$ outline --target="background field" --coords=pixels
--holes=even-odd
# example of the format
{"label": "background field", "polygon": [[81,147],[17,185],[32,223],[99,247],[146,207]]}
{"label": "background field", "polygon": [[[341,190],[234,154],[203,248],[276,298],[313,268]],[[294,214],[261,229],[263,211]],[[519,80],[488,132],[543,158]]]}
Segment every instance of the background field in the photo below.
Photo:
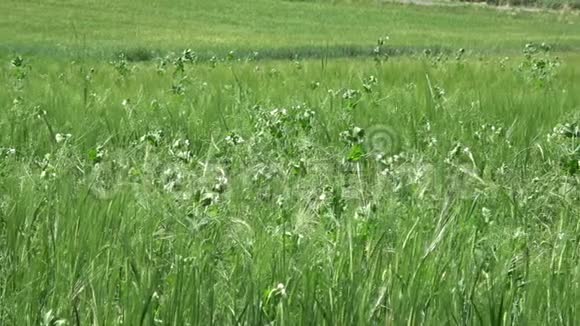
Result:
{"label": "background field", "polygon": [[553,14],[495,10],[490,8],[387,5],[362,4],[354,5],[334,5],[323,3],[260,0],[248,2],[217,1],[176,1],[158,0],[148,1],[146,7],[137,1],[81,1],[75,0],[53,1],[7,1],[0,2],[0,38],[5,52],[31,53],[57,57],[76,55],[83,50],[94,56],[104,57],[121,50],[141,49],[163,52],[191,48],[200,54],[213,53],[223,55],[231,50],[242,52],[259,51],[264,57],[279,56],[288,57],[294,54],[340,56],[356,54],[366,54],[379,37],[390,36],[389,45],[406,52],[421,51],[428,47],[454,50],[461,48],[482,52],[519,52],[526,42],[547,42],[560,49],[575,51],[580,43],[580,18],[576,12]]}
{"label": "background field", "polygon": [[[468,7],[447,8],[392,5],[257,1],[250,4],[221,1],[152,1],[146,6],[130,1],[1,1],[0,6],[0,265],[0,325],[467,325],[575,325],[580,317],[580,220],[580,69],[578,16],[575,12],[555,13],[510,12]],[[387,34],[391,38],[376,50],[377,40]]]}

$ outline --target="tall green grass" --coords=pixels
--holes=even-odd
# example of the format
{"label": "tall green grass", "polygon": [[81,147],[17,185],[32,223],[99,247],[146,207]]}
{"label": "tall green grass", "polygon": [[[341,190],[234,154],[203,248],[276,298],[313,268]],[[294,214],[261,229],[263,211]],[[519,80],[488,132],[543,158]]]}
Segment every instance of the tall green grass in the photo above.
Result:
{"label": "tall green grass", "polygon": [[540,65],[556,59],[533,55],[528,61],[521,55],[504,58],[458,58],[433,55],[413,58],[343,60],[243,61],[232,59],[195,63],[177,59],[135,64],[121,60],[111,64],[79,60],[73,63],[35,58],[1,64],[0,75],[0,195],[0,325],[53,325],[63,321],[70,325],[219,325],[508,324],[576,324],[578,319],[578,236],[579,231],[578,126],[580,95],[577,55],[563,57],[560,66]]}

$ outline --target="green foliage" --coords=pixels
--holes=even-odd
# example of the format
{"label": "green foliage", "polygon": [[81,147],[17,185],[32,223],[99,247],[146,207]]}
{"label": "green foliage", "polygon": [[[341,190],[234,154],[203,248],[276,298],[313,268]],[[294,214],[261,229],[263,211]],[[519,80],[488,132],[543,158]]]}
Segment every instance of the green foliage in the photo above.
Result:
{"label": "green foliage", "polygon": [[[525,42],[546,42],[557,45],[555,51],[580,51],[579,16],[572,12],[553,13],[516,11],[464,6],[408,6],[380,1],[306,1],[256,0],[249,2],[237,2],[229,0],[152,0],[147,2],[130,0],[56,0],[48,2],[36,1],[6,0],[0,2],[0,53],[47,56],[66,61],[82,57],[101,60],[116,59],[123,52],[129,62],[148,61],[184,48],[190,48],[205,62],[215,56],[223,59],[234,49],[236,59],[251,57],[256,51],[260,59],[289,59],[297,55],[301,58],[324,58],[374,56],[372,45],[379,37],[390,36],[381,48],[378,59],[404,54],[419,54],[427,47],[435,52],[452,52],[460,48],[483,53],[516,53]],[[292,19],[288,19],[287,13],[292,13]]]}
{"label": "green foliage", "polygon": [[560,65],[559,59],[550,55],[551,47],[544,43],[540,44],[526,44],[526,45],[523,51],[525,60],[520,65],[519,69],[524,75],[527,80],[532,82],[541,87],[549,86],[550,83],[556,73],[558,68]]}
{"label": "green foliage", "polygon": [[[578,54],[564,51],[578,49],[577,16],[566,14],[507,12],[486,9],[377,5],[368,1],[179,1],[155,0],[149,2],[60,0],[44,2],[0,1],[0,51],[0,139],[0,325],[311,325],[578,324],[580,180],[580,83]],[[549,51],[541,41],[559,44]],[[524,33],[529,44],[521,54]]]}
{"label": "green foliage", "polygon": [[138,62],[149,61],[153,60],[156,56],[154,52],[154,51],[151,50],[143,47],[138,47],[140,48],[135,48],[124,50],[117,54],[118,57],[123,56],[124,56],[127,61],[132,62]]}
{"label": "green foliage", "polygon": [[[8,59],[0,75],[0,100],[7,109],[0,117],[0,324],[199,324],[242,325],[287,324],[355,325],[368,324],[444,324],[452,320],[465,324],[573,323],[578,312],[575,285],[579,280],[575,247],[580,203],[579,135],[580,82],[574,70],[578,56],[564,56],[557,71],[537,63],[551,58],[546,52],[527,49],[525,54],[507,60],[493,57],[475,59],[465,50],[433,62],[433,57],[392,58],[377,65],[373,57],[363,60],[311,60],[273,61],[245,60],[234,54],[205,63],[191,49],[146,63],[135,63],[122,56],[111,63],[97,63],[89,70],[79,62],[63,64],[20,57]],[[549,80],[549,87],[529,87],[539,80]]]}

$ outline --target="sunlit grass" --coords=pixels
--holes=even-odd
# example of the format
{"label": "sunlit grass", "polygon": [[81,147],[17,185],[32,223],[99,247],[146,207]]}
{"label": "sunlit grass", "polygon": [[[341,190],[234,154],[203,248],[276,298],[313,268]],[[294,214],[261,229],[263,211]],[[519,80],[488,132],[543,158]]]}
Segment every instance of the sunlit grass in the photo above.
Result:
{"label": "sunlit grass", "polygon": [[580,43],[579,18],[573,11],[559,14],[504,11],[475,7],[459,7],[455,8],[408,6],[393,4],[331,4],[327,2],[298,2],[270,0],[244,1],[169,1],[163,0],[149,1],[145,4],[138,1],[88,1],[70,0],[48,1],[18,1],[8,0],[0,2],[0,51],[10,54],[24,54],[69,58],[83,52],[95,58],[110,58],[113,53],[143,48],[163,53],[190,48],[201,54],[222,56],[231,50],[241,52],[285,50],[294,53],[315,52],[320,57],[348,56],[348,52],[334,50],[347,47],[361,49],[375,42],[376,38],[387,35],[391,37],[389,46],[402,49],[442,48],[452,51],[461,48],[486,53],[516,53],[528,42],[548,42],[558,49],[570,51],[577,50]]}
{"label": "sunlit grass", "polygon": [[419,7],[363,1],[166,1],[11,1],[0,1],[0,325],[429,325],[578,324],[578,243],[580,207],[580,96],[579,17],[575,12],[537,13],[474,7]]}
{"label": "sunlit grass", "polygon": [[78,61],[66,65],[59,61],[26,57],[2,63],[0,105],[5,108],[0,120],[0,324],[130,324],[352,325],[365,324],[574,324],[577,318],[579,182],[578,177],[578,110],[580,106],[578,58],[569,54],[560,60],[542,51],[525,56],[475,58],[456,54],[387,59],[381,56],[351,60],[236,61],[235,55],[197,63],[190,52],[146,63]]}

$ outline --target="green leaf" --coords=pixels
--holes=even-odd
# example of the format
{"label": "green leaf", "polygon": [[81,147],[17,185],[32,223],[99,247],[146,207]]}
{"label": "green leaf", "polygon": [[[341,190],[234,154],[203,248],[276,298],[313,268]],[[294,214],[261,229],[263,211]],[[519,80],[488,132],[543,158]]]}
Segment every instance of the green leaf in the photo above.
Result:
{"label": "green leaf", "polygon": [[359,161],[364,157],[365,153],[363,148],[361,144],[355,144],[351,149],[348,155],[348,161],[354,162],[358,162]]}
{"label": "green leaf", "polygon": [[94,164],[99,163],[101,160],[101,158],[99,157],[97,149],[91,149],[90,151],[89,149],[88,156],[89,160]]}

